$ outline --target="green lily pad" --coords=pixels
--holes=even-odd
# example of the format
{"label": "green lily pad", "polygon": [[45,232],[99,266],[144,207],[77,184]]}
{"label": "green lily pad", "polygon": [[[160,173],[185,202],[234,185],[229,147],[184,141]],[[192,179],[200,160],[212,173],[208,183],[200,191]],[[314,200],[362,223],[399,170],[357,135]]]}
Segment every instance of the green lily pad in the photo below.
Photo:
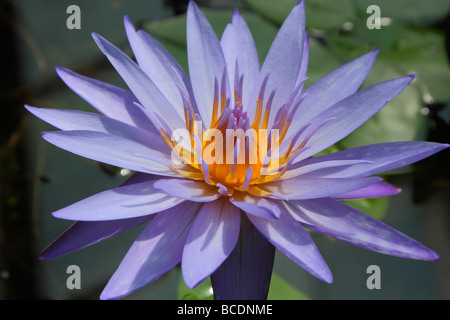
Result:
{"label": "green lily pad", "polygon": [[[351,0],[335,0],[331,1],[327,0],[305,0],[306,22],[307,29],[328,30],[340,28],[346,23],[352,21],[357,18],[357,15]],[[297,0],[280,0],[276,1],[270,0],[246,0],[245,2],[254,10],[262,15],[262,16],[278,25],[281,25],[297,2]]]}
{"label": "green lily pad", "polygon": [[296,0],[281,0],[277,1],[265,0],[245,0],[245,3],[253,10],[258,13],[263,17],[281,27],[281,25],[297,2]]}
{"label": "green lily pad", "polygon": [[430,28],[420,27],[406,27],[399,30],[398,35],[399,39],[391,50],[382,55],[383,59],[397,69],[406,73],[416,73],[419,75],[418,80],[421,90],[424,102],[446,102],[450,101],[450,91],[448,86],[450,82],[450,67],[445,52],[445,42],[443,33]]}

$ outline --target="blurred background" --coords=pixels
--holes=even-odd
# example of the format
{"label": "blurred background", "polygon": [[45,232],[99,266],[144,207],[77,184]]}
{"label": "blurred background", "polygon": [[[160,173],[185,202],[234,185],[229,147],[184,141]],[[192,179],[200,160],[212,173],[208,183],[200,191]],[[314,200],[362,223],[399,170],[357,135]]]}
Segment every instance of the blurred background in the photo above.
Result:
{"label": "blurred background", "polygon": [[[137,228],[75,253],[49,261],[39,261],[36,256],[72,223],[51,217],[51,212],[98,192],[115,187],[127,178],[130,172],[72,155],[45,142],[39,132],[55,129],[25,112],[24,104],[49,108],[64,108],[93,111],[89,105],[69,90],[57,76],[54,67],[61,65],[84,75],[125,87],[123,82],[92,40],[90,32],[98,33],[131,55],[123,26],[123,15],[128,14],[137,27],[145,29],[162,43],[187,71],[185,30],[187,1],[179,0],[70,0],[0,0],[1,65],[0,112],[0,299],[96,299],[141,229]],[[307,29],[310,35],[310,59],[307,86],[340,65],[377,47],[381,48],[377,62],[363,86],[416,72],[420,76],[380,112],[355,132],[331,148],[327,152],[373,143],[406,140],[425,140],[450,143],[450,0],[306,0]],[[417,164],[384,176],[388,181],[403,189],[403,193],[389,198],[353,201],[348,203],[361,209],[437,251],[442,257],[436,262],[413,261],[372,253],[318,234],[312,234],[335,279],[330,285],[312,277],[281,254],[277,252],[269,299],[450,299],[450,154],[447,150]],[[253,34],[262,62],[278,29],[296,0],[199,0],[199,4],[219,36],[229,21],[234,8],[238,6]],[[194,290],[187,289],[180,276],[180,270],[175,268],[153,284],[132,295],[128,299],[212,299],[210,285],[207,281]],[[81,290],[70,290],[66,285],[69,265],[79,265],[81,272]],[[369,265],[379,265],[381,273],[381,289],[369,290],[366,285]],[[66,10],[71,4],[80,7],[80,29],[69,29],[66,23],[73,13]],[[367,12],[367,8],[375,3],[381,12],[380,29],[370,29],[368,21],[374,12]]]}

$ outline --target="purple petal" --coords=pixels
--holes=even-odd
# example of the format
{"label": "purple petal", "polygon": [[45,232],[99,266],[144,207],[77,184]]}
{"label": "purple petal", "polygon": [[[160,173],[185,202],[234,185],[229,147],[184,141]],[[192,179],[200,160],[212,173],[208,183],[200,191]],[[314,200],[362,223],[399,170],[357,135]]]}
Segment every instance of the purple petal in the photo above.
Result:
{"label": "purple petal", "polygon": [[174,71],[180,75],[189,92],[192,93],[190,81],[183,69],[173,56],[157,41],[153,37],[143,30],[136,31],[129,17],[125,15],[124,22],[127,35],[135,57],[140,67],[147,75],[158,87],[170,103],[174,106],[182,106],[183,104],[179,90],[176,84],[176,79]]}
{"label": "purple petal", "polygon": [[215,300],[263,300],[267,299],[275,254],[275,248],[252,224],[243,214],[242,217],[239,239],[233,251],[221,266],[211,275],[211,279]]}
{"label": "purple petal", "polygon": [[252,214],[262,218],[269,219],[276,219],[281,215],[280,205],[274,200],[269,198],[259,197],[246,193],[239,193],[235,192],[230,198],[231,203],[232,203],[239,208],[249,214]]}
{"label": "purple petal", "polygon": [[303,98],[304,99],[298,112],[302,115],[296,117],[297,120],[292,123],[289,131],[294,134],[315,117],[336,103],[355,93],[359,88],[367,76],[373,65],[377,56],[379,50],[376,49],[360,57],[341,66],[318,80],[305,90]]}
{"label": "purple petal", "polygon": [[372,198],[390,196],[395,195],[401,192],[401,189],[389,184],[385,182],[381,182],[356,190],[339,194],[333,196],[333,198],[338,199],[351,199],[368,198]]}
{"label": "purple petal", "polygon": [[309,36],[307,32],[305,34],[305,38],[302,56],[300,70],[299,68],[299,73],[297,78],[295,87],[296,87],[306,80],[309,61]]}
{"label": "purple petal", "polygon": [[232,88],[231,92],[235,92],[233,78],[234,80],[236,62],[238,63],[239,73],[244,74],[243,83],[242,100],[245,106],[247,105],[249,97],[249,93],[257,79],[259,72],[259,60],[255,44],[251,33],[245,21],[236,8],[232,16],[232,23],[227,25],[224,31],[220,42],[226,63],[231,87]]}
{"label": "purple petal", "polygon": [[111,278],[100,296],[101,299],[118,299],[127,295],[149,284],[177,265],[181,260],[183,249],[190,225],[199,209],[200,205],[189,202],[186,202],[176,207],[160,213],[156,215],[138,237],[129,250],[116,271]]}
{"label": "purple petal", "polygon": [[182,107],[175,108],[167,99],[153,81],[149,79],[147,75],[124,53],[105,39],[94,33],[92,36],[99,47],[106,56],[140,102],[144,106],[146,110],[152,114],[157,113],[160,117],[173,126],[172,128],[184,128],[184,116]]}
{"label": "purple petal", "polygon": [[[78,221],[73,224],[48,246],[43,251],[38,258],[41,259],[52,259],[81,249],[99,242],[153,219],[153,215],[149,215],[135,218],[107,221],[92,221],[87,222],[83,221]],[[135,173],[123,183],[123,186],[137,183],[146,182],[151,180],[155,177],[145,174]]]}
{"label": "purple petal", "polygon": [[378,83],[363,89],[337,103],[317,116],[312,121],[313,124],[320,124],[325,122],[326,120],[333,119],[327,123],[318,131],[313,135],[307,144],[311,148],[305,151],[297,158],[296,162],[318,153],[348,135],[365,122],[383,107],[389,101],[399,94],[412,80],[416,76],[410,76],[399,78]]}
{"label": "purple petal", "polygon": [[298,78],[302,62],[302,57],[305,40],[305,18],[304,1],[299,1],[284,22],[274,40],[271,46],[263,64],[257,81],[249,101],[248,112],[251,119],[253,118],[255,111],[255,104],[261,85],[269,72],[271,74],[267,83],[265,101],[267,101],[269,94],[276,88],[276,93],[273,101],[271,115],[269,123],[273,123],[273,120],[279,108],[283,106],[292,94]]}
{"label": "purple petal", "polygon": [[239,209],[231,204],[228,200],[223,197],[218,200],[204,204],[194,221],[189,232],[183,252],[182,265],[182,270],[184,281],[188,287],[193,288],[209,276],[221,265],[234,249],[239,236],[240,222],[241,218]]}
{"label": "purple petal", "polygon": [[[100,132],[75,130],[77,131],[45,132],[42,133],[42,137],[49,142],[61,148],[84,157],[97,161],[128,169],[135,171],[166,176],[179,176],[168,166],[171,162],[170,156],[166,154],[143,145],[134,141],[126,139],[122,137]],[[138,155],[145,155],[149,158],[144,158]]]}
{"label": "purple petal", "polygon": [[373,164],[373,161],[352,159],[348,160],[330,160],[324,159],[320,162],[320,157],[316,157],[314,158],[309,158],[303,161],[294,164],[290,166],[288,170],[280,177],[281,180],[288,179],[301,176],[304,177],[312,177],[323,178],[332,177],[334,173],[344,170],[343,167],[347,168],[359,164],[365,165],[369,164]]}
{"label": "purple petal", "polygon": [[288,210],[290,214],[304,225],[309,228],[335,238],[355,245],[370,250],[394,256],[412,259],[429,260],[434,260],[439,257],[436,252],[427,248],[413,239],[407,236],[377,220],[351,207],[331,198],[323,198],[325,199],[285,202],[285,206]]}
{"label": "purple petal", "polygon": [[213,201],[219,198],[221,196],[217,190],[218,188],[207,184],[203,181],[197,181],[186,179],[179,179],[173,178],[171,179],[161,179],[154,183],[154,188],[165,194],[175,197],[191,201],[198,202],[208,202]]}
{"label": "purple petal", "polygon": [[[189,71],[193,90],[201,118],[205,127],[208,128],[212,117],[214,94],[214,85],[215,79],[220,80],[225,69],[226,65],[222,50],[217,36],[207,20],[194,1],[190,1],[188,6],[187,17],[187,43]],[[230,96],[228,91],[226,96]],[[229,83],[228,78],[226,83]]]}
{"label": "purple petal", "polygon": [[149,215],[136,218],[124,219],[109,221],[78,221],[73,224],[48,246],[41,253],[38,258],[42,260],[53,259],[87,247],[114,236],[151,220],[154,215]]}
{"label": "purple petal", "polygon": [[297,200],[321,198],[356,190],[369,186],[382,180],[380,177],[371,177],[354,179],[336,178],[307,178],[299,177],[295,178],[275,181],[266,183],[260,186],[261,189],[274,195],[268,196],[270,197],[279,199],[281,196],[285,199]]}
{"label": "purple petal", "polygon": [[29,106],[25,106],[31,113],[50,124],[64,131],[73,130],[78,130],[102,132],[120,136],[129,139],[147,146],[153,149],[170,152],[168,147],[158,133],[158,135],[143,129],[129,125],[120,121],[100,115],[76,110],[58,109],[49,109],[37,108]]}
{"label": "purple petal", "polygon": [[339,168],[339,170],[318,170],[302,174],[305,176],[317,176],[340,177],[344,178],[349,177],[360,177],[377,174],[414,163],[449,147],[449,145],[430,142],[410,141],[404,142],[394,142],[377,144],[359,147],[308,159],[297,163],[292,166],[292,170],[302,170],[301,167],[316,165],[330,161],[339,161],[366,160],[367,162]]}
{"label": "purple petal", "polygon": [[151,180],[122,186],[116,188],[101,192],[68,206],[53,213],[55,217],[63,219],[85,221],[115,220],[139,217],[159,212],[175,206],[185,201],[182,199],[176,198],[162,193],[155,189],[154,184],[159,180]]}
{"label": "purple petal", "polygon": [[70,70],[57,66],[56,70],[61,79],[76,93],[100,112],[109,117],[156,133],[157,131],[151,122],[139,108],[134,104],[138,102],[136,97],[130,92],[121,88],[93,79],[80,75]]}
{"label": "purple petal", "polygon": [[286,212],[282,212],[280,218],[276,220],[267,220],[251,215],[246,215],[249,219],[258,230],[277,248],[284,254],[301,267],[314,276],[328,283],[332,283],[332,274],[319,252],[308,232]]}

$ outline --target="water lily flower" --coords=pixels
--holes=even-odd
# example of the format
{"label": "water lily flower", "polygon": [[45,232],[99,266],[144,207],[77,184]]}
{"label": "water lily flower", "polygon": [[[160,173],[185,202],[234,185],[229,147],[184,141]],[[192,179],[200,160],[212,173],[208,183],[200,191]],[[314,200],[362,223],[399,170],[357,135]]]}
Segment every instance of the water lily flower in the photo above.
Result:
{"label": "water lily flower", "polygon": [[397,194],[399,189],[383,181],[377,174],[416,162],[448,147],[444,144],[412,141],[375,144],[323,155],[316,155],[351,133],[402,91],[417,75],[411,75],[378,83],[359,90],[379,52],[375,50],[341,66],[304,90],[303,85],[307,79],[308,39],[305,29],[304,2],[300,1],[292,10],[277,34],[261,67],[252,36],[246,23],[236,9],[220,40],[194,1],[189,3],[187,14],[187,44],[189,76],[164,47],[143,30],[136,30],[127,16],[124,20],[126,31],[136,62],[98,34],[93,34],[94,40],[129,87],[130,91],[57,67],[57,73],[71,89],[98,110],[101,114],[70,110],[44,109],[26,106],[31,113],[61,130],[42,133],[42,137],[51,144],[86,158],[135,171],[134,175],[121,186],[96,194],[53,213],[54,217],[76,221],[41,253],[40,259],[51,259],[86,247],[142,224],[147,223],[110,279],[101,295],[100,299],[118,299],[146,286],[180,263],[184,281],[191,289],[211,276],[215,299],[266,299],[276,248],[313,276],[332,283],[332,273],[311,238],[309,229],[369,250],[409,259],[436,260],[437,253],[389,226],[343,203],[341,199],[370,198]]}

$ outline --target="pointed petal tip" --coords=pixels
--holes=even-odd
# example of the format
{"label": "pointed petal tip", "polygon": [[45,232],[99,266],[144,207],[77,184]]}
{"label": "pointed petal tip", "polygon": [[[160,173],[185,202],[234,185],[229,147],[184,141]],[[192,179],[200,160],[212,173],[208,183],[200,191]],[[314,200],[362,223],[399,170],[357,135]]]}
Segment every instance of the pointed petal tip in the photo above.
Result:
{"label": "pointed petal tip", "polygon": [[33,111],[37,109],[39,109],[39,108],[31,106],[27,104],[24,105],[25,109],[26,109],[30,112],[34,114],[34,113]]}
{"label": "pointed petal tip", "polygon": [[136,29],[132,21],[128,15],[125,15],[123,19],[123,21],[126,33],[128,37],[130,33],[135,33],[136,31]]}
{"label": "pointed petal tip", "polygon": [[433,154],[441,151],[450,147],[450,144],[444,143],[435,143],[431,142],[431,144],[433,144],[432,148],[435,149],[437,149]]}
{"label": "pointed petal tip", "polygon": [[[193,289],[199,285],[201,283],[207,278],[209,277],[209,275],[206,277],[200,278],[199,275],[195,274],[190,274],[187,272],[184,271],[187,270],[183,268],[183,264],[181,264],[182,270],[182,274],[183,280],[186,285],[189,289]],[[211,274],[214,273],[213,271]]]}
{"label": "pointed petal tip", "polygon": [[434,261],[439,259],[440,257],[440,255],[435,251],[426,247],[425,246],[425,250],[421,253],[418,253],[416,259],[426,261]]}
{"label": "pointed petal tip", "polygon": [[432,260],[436,260],[440,259],[440,256],[437,252],[433,251]]}
{"label": "pointed petal tip", "polygon": [[334,279],[333,280],[333,275],[330,269],[326,263],[324,263],[324,265],[320,268],[317,269],[319,270],[310,270],[313,272],[309,272],[318,279],[325,282],[329,284],[333,283]]}
{"label": "pointed petal tip", "polygon": [[388,253],[386,254],[390,255],[395,256],[402,258],[414,260],[425,261],[434,261],[439,259],[440,255],[435,251],[427,247],[420,243],[416,243],[411,250],[408,250],[408,252],[405,252],[395,255]]}
{"label": "pointed petal tip", "polygon": [[113,295],[108,292],[104,292],[107,290],[105,290],[100,294],[99,299],[102,300],[117,300],[121,298],[123,297],[121,296],[117,296]]}
{"label": "pointed petal tip", "polygon": [[36,258],[41,261],[47,260],[49,259],[46,255],[46,250],[44,249]]}
{"label": "pointed petal tip", "polygon": [[108,286],[109,283],[108,283],[101,293],[99,297],[99,300],[119,300],[133,293],[134,291],[126,293],[121,293],[116,291],[118,290],[114,290],[114,288]]}
{"label": "pointed petal tip", "polygon": [[91,35],[93,39],[96,43],[98,47],[99,47],[101,51],[104,51],[105,49],[103,42],[106,41],[102,36],[94,32],[92,32]]}
{"label": "pointed petal tip", "polygon": [[59,75],[59,72],[63,71],[67,68],[62,67],[62,66],[57,65],[55,66],[55,70]]}
{"label": "pointed petal tip", "polygon": [[99,297],[100,300],[109,300],[107,296],[102,293]]}
{"label": "pointed petal tip", "polygon": [[333,280],[333,276],[331,272],[332,271],[328,271],[330,272],[325,275],[324,276],[322,280],[327,283],[329,284],[333,283],[334,279]]}
{"label": "pointed petal tip", "polygon": [[199,10],[197,3],[194,1],[189,1],[188,6],[188,13],[191,10]]}
{"label": "pointed petal tip", "polygon": [[74,219],[69,219],[66,217],[60,215],[60,212],[63,210],[61,209],[62,210],[57,210],[53,212],[50,213],[54,218],[66,220],[76,220]]}
{"label": "pointed petal tip", "polygon": [[70,79],[71,76],[72,78],[75,74],[75,72],[69,69],[62,66],[55,66],[55,70],[59,77],[67,84]]}
{"label": "pointed petal tip", "polygon": [[194,289],[197,285],[201,283],[202,281],[197,280],[193,279],[189,279],[185,277],[183,277],[184,281],[186,285],[189,289]]}
{"label": "pointed petal tip", "polygon": [[127,24],[132,24],[130,17],[128,15],[124,15],[124,23]]}
{"label": "pointed petal tip", "polygon": [[366,55],[371,55],[373,60],[372,63],[374,63],[381,49],[382,48],[378,47],[373,50],[367,53]]}
{"label": "pointed petal tip", "polygon": [[[380,51],[380,47],[378,47],[366,53],[355,59],[355,60],[359,60],[360,59],[364,61],[369,65],[373,65],[375,62]],[[352,61],[348,62],[351,63]]]}
{"label": "pointed petal tip", "polygon": [[302,12],[306,11],[305,10],[305,1],[303,0],[298,0],[298,1],[292,10],[292,11],[296,10],[300,10]]}

